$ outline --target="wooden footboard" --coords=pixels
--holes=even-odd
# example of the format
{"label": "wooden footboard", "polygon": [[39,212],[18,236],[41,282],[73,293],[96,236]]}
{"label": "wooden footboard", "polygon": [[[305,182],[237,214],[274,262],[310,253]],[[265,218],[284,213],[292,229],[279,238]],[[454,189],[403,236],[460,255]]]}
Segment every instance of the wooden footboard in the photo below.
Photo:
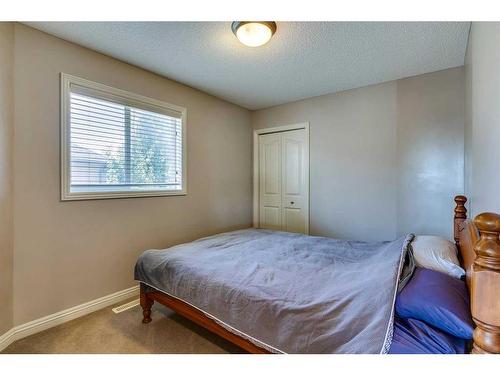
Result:
{"label": "wooden footboard", "polygon": [[184,317],[234,344],[250,353],[257,354],[270,354],[267,350],[257,346],[251,342],[227,330],[208,317],[199,310],[180,300],[159,291],[146,291],[144,284],[141,284],[140,293],[140,300],[143,311],[143,323],[147,324],[152,321],[151,314],[151,308],[155,301],[160,303]]}

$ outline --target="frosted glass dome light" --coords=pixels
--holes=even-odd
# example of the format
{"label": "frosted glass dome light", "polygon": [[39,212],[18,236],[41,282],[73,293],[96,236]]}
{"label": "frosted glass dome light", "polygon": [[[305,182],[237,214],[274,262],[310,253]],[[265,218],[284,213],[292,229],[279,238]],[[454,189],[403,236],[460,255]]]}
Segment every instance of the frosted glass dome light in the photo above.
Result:
{"label": "frosted glass dome light", "polygon": [[257,47],[266,44],[272,37],[276,30],[276,23],[267,21],[266,22],[252,21],[234,21],[231,26],[233,32],[236,36],[240,42],[247,46],[252,47]]}

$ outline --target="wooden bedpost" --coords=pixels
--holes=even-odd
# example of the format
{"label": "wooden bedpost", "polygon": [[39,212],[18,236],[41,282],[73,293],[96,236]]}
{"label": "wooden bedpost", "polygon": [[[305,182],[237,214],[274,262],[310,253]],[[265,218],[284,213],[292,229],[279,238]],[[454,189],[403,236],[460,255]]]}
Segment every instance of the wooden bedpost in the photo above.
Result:
{"label": "wooden bedpost", "polygon": [[154,300],[148,297],[148,294],[146,293],[146,289],[145,285],[141,283],[140,286],[140,304],[142,308],[143,312],[143,318],[142,323],[146,324],[151,322],[152,321],[151,316],[151,308],[154,303]]}
{"label": "wooden bedpost", "polygon": [[454,198],[456,205],[454,212],[454,238],[457,249],[459,246],[459,240],[460,226],[467,218],[467,210],[464,204],[467,202],[467,198],[463,195],[459,195]]}
{"label": "wooden bedpost", "polygon": [[473,319],[477,326],[473,335],[474,343],[472,352],[478,354],[500,354],[500,241],[499,237],[500,233],[500,215],[492,213],[483,213],[475,217],[474,222],[480,234],[480,238],[474,246],[474,250],[476,254],[476,258],[473,265],[471,288],[472,295],[471,308]]}

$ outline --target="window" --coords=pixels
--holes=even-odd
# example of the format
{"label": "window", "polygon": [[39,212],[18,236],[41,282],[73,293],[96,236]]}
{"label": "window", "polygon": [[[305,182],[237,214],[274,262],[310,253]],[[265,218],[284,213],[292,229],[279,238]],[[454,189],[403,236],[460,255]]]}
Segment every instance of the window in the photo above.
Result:
{"label": "window", "polygon": [[186,193],[185,123],[186,109],[65,74],[61,74],[61,136],[62,200],[94,199],[170,195],[182,195]]}

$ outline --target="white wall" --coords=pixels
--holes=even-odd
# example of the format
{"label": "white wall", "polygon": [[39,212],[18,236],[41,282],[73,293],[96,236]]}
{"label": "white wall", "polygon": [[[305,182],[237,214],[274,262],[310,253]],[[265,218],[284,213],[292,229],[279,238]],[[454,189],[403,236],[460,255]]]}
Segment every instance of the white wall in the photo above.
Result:
{"label": "white wall", "polygon": [[13,262],[12,229],[13,216],[12,181],[13,177],[12,170],[13,113],[13,77],[14,25],[10,23],[0,22],[0,336],[12,327],[13,289]]}
{"label": "white wall", "polygon": [[463,192],[464,73],[461,67],[424,75],[299,101],[252,112],[252,122],[254,129],[310,121],[311,143],[310,151],[311,195],[311,234],[366,240],[388,240],[408,232],[436,234],[452,238],[453,196]]}
{"label": "white wall", "polygon": [[500,212],[500,70],[500,23],[482,22],[473,22],[471,28],[466,59],[466,135],[466,193],[470,201],[471,212],[469,216],[472,217],[482,212]]}
{"label": "white wall", "polygon": [[397,154],[398,166],[398,235],[410,232],[444,235],[451,238],[453,210],[455,206],[453,198],[458,194],[463,194],[464,180],[464,68],[455,68],[400,80],[397,82],[398,90],[397,98],[398,104],[398,150]]}

